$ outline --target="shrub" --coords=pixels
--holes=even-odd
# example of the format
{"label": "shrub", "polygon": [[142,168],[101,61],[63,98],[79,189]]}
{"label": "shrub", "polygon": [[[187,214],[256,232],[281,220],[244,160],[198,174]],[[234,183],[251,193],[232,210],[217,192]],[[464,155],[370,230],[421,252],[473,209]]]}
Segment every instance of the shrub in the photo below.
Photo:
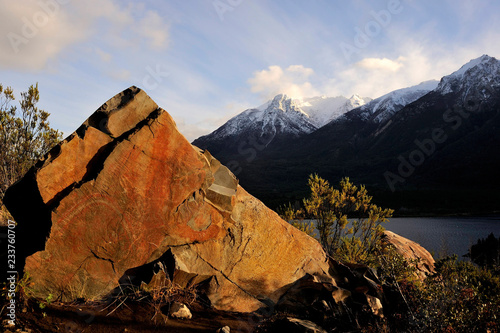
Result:
{"label": "shrub", "polygon": [[[331,187],[328,181],[315,174],[309,177],[308,183],[310,190],[310,196],[303,200],[305,211],[295,210],[290,205],[283,210],[282,217],[300,229],[311,233],[315,225],[319,234],[319,241],[328,254],[341,261],[354,263],[377,264],[376,254],[381,245],[381,236],[384,229],[381,224],[387,221],[388,217],[392,216],[393,210],[389,209],[383,209],[371,203],[372,197],[368,195],[366,189],[362,184],[359,188],[350,182],[349,178],[345,178],[340,181],[340,189],[335,189]],[[297,221],[298,217],[304,218],[304,214],[316,223],[303,224]]]}
{"label": "shrub", "polygon": [[409,303],[411,315],[406,314],[406,325],[415,331],[438,332],[498,332],[500,328],[499,322],[500,316],[500,279],[487,270],[476,266],[470,262],[458,261],[458,257],[454,255],[437,261],[435,266],[437,274],[427,279],[420,287],[410,283],[403,285],[403,291]]}
{"label": "shrub", "polygon": [[[50,114],[38,108],[37,105],[39,98],[38,84],[30,86],[27,92],[22,92],[19,104],[20,108],[12,104],[15,98],[12,88],[4,86],[0,83],[0,148],[0,192],[0,199],[2,199],[8,187],[24,175],[29,168],[61,139],[61,133],[53,129],[49,125],[48,118]],[[4,221],[11,217],[0,202],[0,219]]]}

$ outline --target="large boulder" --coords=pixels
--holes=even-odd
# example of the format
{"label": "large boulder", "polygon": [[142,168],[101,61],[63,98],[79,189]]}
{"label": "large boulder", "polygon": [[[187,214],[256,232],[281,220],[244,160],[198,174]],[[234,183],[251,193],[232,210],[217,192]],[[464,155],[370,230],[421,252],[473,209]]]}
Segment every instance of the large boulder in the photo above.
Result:
{"label": "large boulder", "polygon": [[32,294],[43,299],[52,294],[55,299],[69,301],[79,298],[94,300],[103,298],[125,281],[137,278],[145,268],[162,261],[172,283],[184,287],[203,285],[211,304],[217,309],[244,312],[254,311],[262,307],[273,306],[293,283],[308,274],[336,285],[330,277],[327,257],[318,242],[290,225],[241,187],[233,174],[206,151],[202,151],[191,145],[177,129],[173,119],[140,89],[131,87],[106,102],[77,130],[48,153],[26,176],[7,191],[4,202],[18,223],[20,244],[25,248],[25,273],[30,275]]}
{"label": "large boulder", "polygon": [[400,254],[404,258],[410,262],[414,262],[417,276],[420,280],[424,280],[427,276],[435,273],[434,265],[435,261],[431,254],[423,247],[419,244],[395,233],[387,230],[385,230],[383,235],[382,240],[386,245],[393,246],[396,252]]}

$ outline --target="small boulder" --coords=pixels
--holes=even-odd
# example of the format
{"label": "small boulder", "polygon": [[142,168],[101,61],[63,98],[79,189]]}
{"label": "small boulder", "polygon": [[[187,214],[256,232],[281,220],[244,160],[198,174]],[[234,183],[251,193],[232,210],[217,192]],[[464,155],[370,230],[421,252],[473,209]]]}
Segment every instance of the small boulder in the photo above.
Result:
{"label": "small boulder", "polygon": [[169,314],[172,318],[181,319],[191,319],[192,317],[191,311],[189,309],[185,304],[176,302],[173,302],[170,307]]}
{"label": "small boulder", "polygon": [[365,295],[367,302],[373,314],[380,317],[381,318],[383,318],[383,307],[381,301],[377,298],[369,295]]}

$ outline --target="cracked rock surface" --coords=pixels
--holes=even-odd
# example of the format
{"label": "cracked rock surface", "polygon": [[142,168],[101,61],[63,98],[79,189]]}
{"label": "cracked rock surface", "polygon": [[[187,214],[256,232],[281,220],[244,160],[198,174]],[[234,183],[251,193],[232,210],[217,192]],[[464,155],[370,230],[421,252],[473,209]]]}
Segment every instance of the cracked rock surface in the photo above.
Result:
{"label": "cracked rock surface", "polygon": [[19,224],[19,242],[24,242],[26,260],[24,270],[31,278],[31,287],[36,297],[45,298],[50,294],[64,302],[82,298],[92,300],[103,298],[116,288],[123,277],[132,277],[138,269],[169,255],[168,275],[172,282],[184,287],[202,284],[213,307],[222,310],[250,312],[266,306],[273,306],[292,284],[307,274],[330,281],[328,259],[318,242],[291,226],[240,186],[235,176],[209,153],[192,146],[178,131],[172,118],[140,89],[131,87],[106,102],[77,130],[53,149],[28,172],[26,176],[7,191],[4,202]]}

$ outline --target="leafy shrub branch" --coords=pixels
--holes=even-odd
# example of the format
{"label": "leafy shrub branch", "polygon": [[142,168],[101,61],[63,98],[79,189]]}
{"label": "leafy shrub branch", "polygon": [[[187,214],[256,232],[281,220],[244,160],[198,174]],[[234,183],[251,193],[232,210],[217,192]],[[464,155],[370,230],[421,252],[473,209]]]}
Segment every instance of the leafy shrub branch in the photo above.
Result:
{"label": "leafy shrub branch", "polygon": [[[0,199],[2,199],[8,187],[24,175],[30,169],[33,164],[62,139],[62,133],[50,127],[48,119],[49,113],[37,107],[39,100],[39,95],[38,84],[30,86],[26,92],[21,92],[21,98],[18,106],[14,105],[15,97],[13,89],[0,84]],[[3,205],[0,205],[2,215],[0,218],[5,217],[7,213]]]}

